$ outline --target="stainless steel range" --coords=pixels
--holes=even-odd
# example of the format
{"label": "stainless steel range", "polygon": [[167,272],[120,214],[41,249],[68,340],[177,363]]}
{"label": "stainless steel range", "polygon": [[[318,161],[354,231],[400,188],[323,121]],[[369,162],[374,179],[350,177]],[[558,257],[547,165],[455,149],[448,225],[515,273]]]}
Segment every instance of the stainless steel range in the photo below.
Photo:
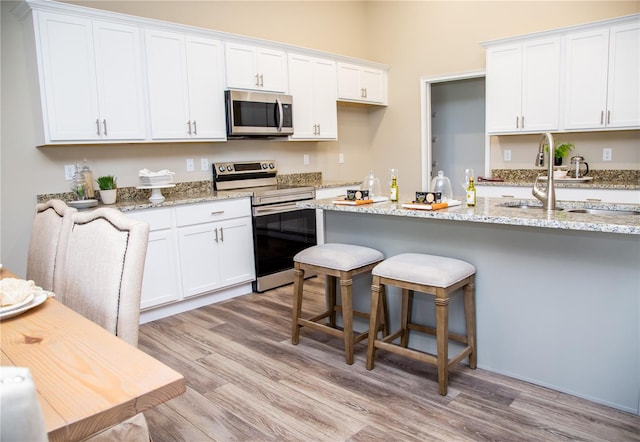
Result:
{"label": "stainless steel range", "polygon": [[316,218],[314,209],[298,209],[295,202],[315,198],[315,188],[311,186],[277,185],[277,166],[275,161],[252,161],[250,162],[226,162],[213,164],[213,182],[214,190],[245,190],[253,193],[251,200],[253,219],[254,249],[257,280],[253,284],[254,291],[261,292],[293,282],[293,256],[301,250],[316,244]]}

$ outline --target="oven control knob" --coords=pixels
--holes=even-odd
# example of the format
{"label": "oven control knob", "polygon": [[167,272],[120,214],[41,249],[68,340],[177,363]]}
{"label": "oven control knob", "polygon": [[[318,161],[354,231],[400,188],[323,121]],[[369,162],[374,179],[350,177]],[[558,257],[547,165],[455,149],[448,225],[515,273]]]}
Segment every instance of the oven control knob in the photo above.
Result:
{"label": "oven control knob", "polygon": [[228,166],[227,164],[227,169],[230,173],[233,169],[233,166],[230,164]]}
{"label": "oven control knob", "polygon": [[218,169],[220,172],[224,172],[225,171],[225,167],[221,165],[218,167]]}
{"label": "oven control knob", "polygon": [[267,169],[268,166],[267,163],[262,163],[262,166],[261,164],[262,169]]}
{"label": "oven control knob", "polygon": [[274,163],[269,163],[269,167],[270,169],[274,169],[275,167]]}

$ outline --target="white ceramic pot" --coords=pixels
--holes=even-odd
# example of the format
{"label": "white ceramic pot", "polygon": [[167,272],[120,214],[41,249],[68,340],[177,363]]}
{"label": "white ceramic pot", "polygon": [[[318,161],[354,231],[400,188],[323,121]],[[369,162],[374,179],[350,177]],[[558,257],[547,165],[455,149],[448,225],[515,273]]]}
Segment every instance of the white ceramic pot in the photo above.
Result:
{"label": "white ceramic pot", "polygon": [[115,203],[117,199],[117,189],[113,189],[109,190],[100,190],[100,197],[102,201],[102,203],[106,205],[110,205]]}

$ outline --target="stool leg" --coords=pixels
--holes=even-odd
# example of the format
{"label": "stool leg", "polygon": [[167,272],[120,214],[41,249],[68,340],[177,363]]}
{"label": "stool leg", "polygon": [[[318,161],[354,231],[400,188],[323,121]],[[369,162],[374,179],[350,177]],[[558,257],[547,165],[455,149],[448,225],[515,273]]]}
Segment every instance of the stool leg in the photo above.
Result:
{"label": "stool leg", "polygon": [[292,318],[292,344],[296,346],[299,342],[300,326],[297,322],[301,315],[303,293],[304,271],[299,268],[299,264],[295,262],[294,269],[294,278]]}
{"label": "stool leg", "polygon": [[377,337],[379,304],[381,295],[385,288],[380,283],[380,277],[374,275],[372,280],[370,313],[368,341],[366,364],[367,370],[372,370],[374,366],[375,352],[375,341]]}
{"label": "stool leg", "polygon": [[436,329],[437,351],[438,383],[439,381],[439,393],[442,395],[447,395],[448,379],[448,313],[449,299],[443,289],[437,288],[436,293],[435,305],[436,311]]}
{"label": "stool leg", "polygon": [[408,345],[409,333],[409,328],[408,326],[411,321],[412,311],[413,291],[408,289],[402,289],[401,321],[401,328],[402,332],[401,339],[401,346],[407,349]]}
{"label": "stool leg", "polygon": [[[380,311],[376,313],[381,314],[380,321],[377,322],[382,321],[382,329],[383,337],[387,337],[390,333],[389,326],[389,322],[388,305],[386,291],[384,285],[380,285]],[[378,329],[376,329],[376,337],[377,335]]]}
{"label": "stool leg", "polygon": [[476,322],[475,299],[475,282],[473,277],[469,283],[464,288],[465,319],[466,324],[467,344],[471,348],[471,352],[468,357],[469,363],[469,367],[474,370],[477,366],[476,335]]}
{"label": "stool leg", "polygon": [[[334,328],[336,327],[336,291],[337,279],[335,276],[327,275],[326,284],[326,302],[327,310],[329,313],[329,325]],[[344,299],[342,302],[344,303]]]}
{"label": "stool leg", "polygon": [[352,291],[353,287],[352,285],[351,272],[341,272],[340,282],[341,290],[342,308],[343,330],[346,363],[351,366],[354,361],[353,325],[353,314]]}

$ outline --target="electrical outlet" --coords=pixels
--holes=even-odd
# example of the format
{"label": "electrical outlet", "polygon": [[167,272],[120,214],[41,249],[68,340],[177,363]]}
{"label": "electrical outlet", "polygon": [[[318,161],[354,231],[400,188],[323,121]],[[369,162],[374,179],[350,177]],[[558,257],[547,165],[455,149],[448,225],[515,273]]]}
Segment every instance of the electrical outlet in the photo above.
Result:
{"label": "electrical outlet", "polygon": [[66,180],[68,181],[73,180],[73,176],[75,172],[75,166],[72,164],[66,164],[68,165],[64,165],[65,179]]}
{"label": "electrical outlet", "polygon": [[511,150],[507,149],[505,149],[503,153],[503,160],[506,161],[511,161]]}
{"label": "electrical outlet", "polygon": [[338,157],[339,163],[339,164],[343,164],[344,162],[344,155],[343,153],[339,153],[339,159]]}
{"label": "electrical outlet", "polygon": [[612,161],[612,148],[603,148],[602,153],[602,160],[605,161]]}
{"label": "electrical outlet", "polygon": [[202,158],[200,159],[201,165],[201,171],[208,171],[209,167],[209,164],[207,158]]}
{"label": "electrical outlet", "polygon": [[305,165],[309,165],[309,156],[308,154],[304,154],[303,159],[304,166]]}
{"label": "electrical outlet", "polygon": [[194,171],[194,160],[192,159],[187,159],[186,162],[186,170],[187,172],[191,172]]}

